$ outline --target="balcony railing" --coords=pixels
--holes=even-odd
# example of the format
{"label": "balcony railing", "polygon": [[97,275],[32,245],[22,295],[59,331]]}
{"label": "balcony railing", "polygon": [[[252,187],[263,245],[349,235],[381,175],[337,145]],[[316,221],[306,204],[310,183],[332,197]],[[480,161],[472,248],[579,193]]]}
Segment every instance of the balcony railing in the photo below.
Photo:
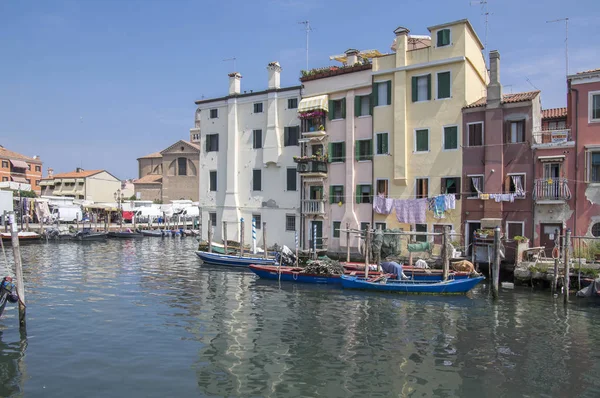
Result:
{"label": "balcony railing", "polygon": [[308,160],[310,161],[297,161],[297,172],[301,174],[315,174],[313,173],[322,174],[327,174],[327,163],[324,161]]}
{"label": "balcony railing", "polygon": [[553,130],[541,131],[533,132],[533,145],[556,146],[572,141],[571,129],[561,129],[559,130]]}
{"label": "balcony railing", "polygon": [[325,115],[311,118],[305,118],[301,119],[301,133],[319,132],[321,126],[325,127],[326,121]]}
{"label": "balcony railing", "polygon": [[571,192],[568,186],[568,180],[564,178],[559,178],[555,179],[539,179],[535,181],[533,193],[533,199],[537,201],[565,201],[571,199]]}
{"label": "balcony railing", "polygon": [[302,200],[302,213],[309,215],[325,215],[325,200]]}

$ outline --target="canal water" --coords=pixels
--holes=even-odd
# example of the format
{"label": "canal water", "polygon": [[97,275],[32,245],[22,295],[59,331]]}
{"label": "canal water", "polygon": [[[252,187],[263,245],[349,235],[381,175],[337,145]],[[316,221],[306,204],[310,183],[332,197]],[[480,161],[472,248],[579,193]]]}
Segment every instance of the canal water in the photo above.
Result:
{"label": "canal water", "polygon": [[399,296],[344,291],[326,287],[294,285],[259,280],[250,272],[201,266],[194,253],[196,242],[193,238],[173,239],[147,238],[143,240],[26,245],[22,246],[28,305],[27,336],[18,333],[17,309],[11,304],[0,321],[0,396],[172,397],[193,396],[276,397],[414,396],[600,397],[600,304],[573,300],[566,308],[548,293],[517,289],[502,291],[499,302],[492,304],[483,285],[467,297]]}

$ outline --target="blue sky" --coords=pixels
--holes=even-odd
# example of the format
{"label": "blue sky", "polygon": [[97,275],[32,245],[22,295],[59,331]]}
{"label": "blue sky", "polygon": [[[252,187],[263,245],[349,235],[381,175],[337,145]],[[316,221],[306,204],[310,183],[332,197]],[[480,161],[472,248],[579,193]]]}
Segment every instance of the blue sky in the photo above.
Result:
{"label": "blue sky", "polygon": [[[389,1],[317,0],[191,1],[183,0],[25,1],[2,0],[0,6],[0,145],[23,154],[42,156],[45,171],[49,166],[62,173],[80,166],[86,169],[107,169],[120,178],[137,177],[137,157],[163,149],[180,139],[188,139],[194,116],[194,100],[224,95],[228,88],[227,74],[234,66],[222,59],[237,57],[236,69],[243,74],[242,90],[263,90],[267,82],[266,63],[277,60],[282,64],[282,85],[298,85],[299,71],[305,67],[305,34],[299,21],[309,20],[313,28],[310,38],[310,67],[330,65],[329,55],[340,53],[348,48],[389,50],[397,26],[407,26],[413,34],[426,34],[429,26],[464,18],[469,18],[483,41],[485,27],[480,5],[471,6],[469,0]],[[569,53],[571,73],[599,67],[600,8],[597,0],[489,0],[488,7],[490,14],[488,47],[501,52],[501,77],[506,93],[541,89],[543,108],[565,106],[564,23],[546,24],[547,20],[569,17]]]}

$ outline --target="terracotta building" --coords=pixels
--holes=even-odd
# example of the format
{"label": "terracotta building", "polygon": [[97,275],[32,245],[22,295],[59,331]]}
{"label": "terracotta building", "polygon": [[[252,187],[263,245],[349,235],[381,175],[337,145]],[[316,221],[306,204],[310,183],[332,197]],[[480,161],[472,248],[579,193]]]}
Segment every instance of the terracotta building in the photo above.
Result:
{"label": "terracotta building", "polygon": [[38,156],[30,157],[11,151],[0,145],[0,182],[13,182],[19,184],[30,184],[32,189],[38,196],[41,192],[40,181],[42,178],[42,163]]}
{"label": "terracotta building", "polygon": [[105,170],[85,170],[78,167],[75,171],[64,173],[54,174],[50,172],[48,177],[43,179],[41,184],[44,188],[43,194],[49,196],[57,196],[70,197],[81,200],[85,200],[97,202],[113,202],[115,193],[121,189],[121,181],[116,177]]}

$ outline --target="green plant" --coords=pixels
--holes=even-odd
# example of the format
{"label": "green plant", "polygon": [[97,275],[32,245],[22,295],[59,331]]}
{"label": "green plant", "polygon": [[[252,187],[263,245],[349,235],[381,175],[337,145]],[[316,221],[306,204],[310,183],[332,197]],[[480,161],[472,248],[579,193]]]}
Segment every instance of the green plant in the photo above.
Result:
{"label": "green plant", "polygon": [[155,204],[163,204],[163,201],[158,199],[154,199],[153,202]]}
{"label": "green plant", "polygon": [[137,198],[135,194],[131,196],[130,195],[129,200],[137,200]]}
{"label": "green plant", "polygon": [[320,131],[325,131],[325,127],[322,125],[320,125],[319,128]]}
{"label": "green plant", "polygon": [[516,242],[527,242],[530,240],[526,237],[517,235],[518,236],[514,236],[513,239]]}

